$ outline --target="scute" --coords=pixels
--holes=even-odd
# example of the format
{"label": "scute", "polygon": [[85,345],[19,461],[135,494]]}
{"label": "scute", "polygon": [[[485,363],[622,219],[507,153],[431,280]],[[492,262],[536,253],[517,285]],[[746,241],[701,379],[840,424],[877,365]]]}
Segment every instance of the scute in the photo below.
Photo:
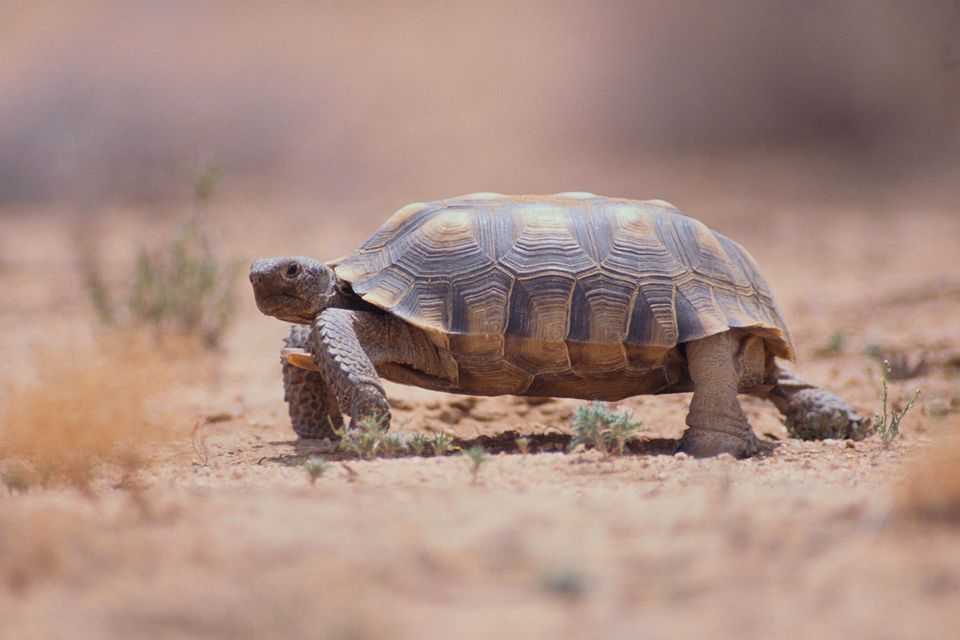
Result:
{"label": "scute", "polygon": [[513,277],[491,263],[489,267],[477,271],[469,276],[454,279],[451,306],[452,317],[449,329],[452,334],[475,334],[500,335],[504,333],[509,319],[509,307],[511,290],[514,283]]}
{"label": "scute", "polygon": [[392,216],[369,240],[333,267],[363,299],[446,340],[480,370],[494,359],[518,370],[512,381],[527,385],[539,374],[567,371],[597,372],[636,368],[642,357],[656,358],[676,345],[734,328],[743,328],[763,337],[776,355],[792,359],[793,351],[785,324],[755,263],[742,247],[664,202],[604,198],[583,192],[569,192],[546,196],[506,196],[488,192],[405,207]]}
{"label": "scute", "polygon": [[571,275],[551,273],[528,279],[518,279],[513,286],[510,302],[510,310],[506,335],[549,342],[562,342],[569,334],[570,300],[576,281]]}
{"label": "scute", "polygon": [[631,306],[633,299],[637,293],[637,283],[622,279],[614,278],[600,270],[578,279],[573,289],[570,306],[570,326],[567,336],[568,341],[583,344],[618,344],[623,342],[626,338]]}
{"label": "scute", "polygon": [[611,208],[607,224],[611,246],[601,263],[604,269],[625,277],[642,281],[647,280],[679,277],[687,273],[688,269],[671,249],[672,248],[664,239],[664,235],[672,241],[670,220],[661,220],[659,216],[651,215],[638,215],[634,207],[618,205]]}
{"label": "scute", "polygon": [[681,342],[676,313],[676,287],[670,279],[651,280],[641,285],[635,298],[629,321],[629,327],[626,342],[631,345],[655,347],[668,349]]}

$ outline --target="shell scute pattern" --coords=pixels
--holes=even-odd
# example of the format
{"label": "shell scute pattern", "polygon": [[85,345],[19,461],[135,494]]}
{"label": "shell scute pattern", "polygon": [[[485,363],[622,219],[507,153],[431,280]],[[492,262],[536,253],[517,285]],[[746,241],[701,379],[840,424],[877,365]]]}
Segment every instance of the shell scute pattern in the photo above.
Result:
{"label": "shell scute pattern", "polygon": [[394,264],[408,272],[425,279],[436,278],[448,278],[451,273],[451,266],[456,264],[458,272],[469,273],[489,265],[489,258],[479,245],[468,216],[464,212],[453,210],[440,213],[406,236],[402,247],[395,258]]}
{"label": "shell scute pattern", "polygon": [[703,224],[689,217],[675,217],[674,226],[678,231],[678,235],[683,248],[686,263],[693,272],[718,284],[747,289],[753,288],[750,281],[736,262],[732,262],[726,250],[720,242],[716,234]]}
{"label": "shell scute pattern", "polygon": [[[687,273],[688,269],[670,250],[670,246],[664,241],[663,236],[670,237],[668,223],[659,221],[656,217],[639,215],[635,207],[619,205],[611,209],[608,223],[611,246],[601,263],[604,269],[624,276],[642,281],[651,278],[675,278]],[[662,230],[660,226],[667,226],[667,231]]]}
{"label": "shell scute pattern", "polygon": [[[561,275],[571,279],[579,274],[597,268],[597,264],[581,246],[571,229],[570,217],[565,210],[548,204],[531,205],[525,204],[517,208],[514,213],[518,219],[519,233],[510,250],[500,258],[500,263],[519,278],[532,278],[540,274],[551,273]],[[510,215],[510,211],[503,211],[501,215]]]}
{"label": "shell scute pattern", "polygon": [[482,389],[485,395],[499,395],[525,393],[531,386],[534,376],[517,365],[501,357],[495,358],[479,356],[461,356],[458,360],[460,372],[459,380],[462,387],[472,389]]}
{"label": "shell scute pattern", "polygon": [[697,278],[682,281],[677,285],[678,293],[676,303],[676,312],[678,319],[678,331],[680,336],[693,335],[713,335],[727,330],[732,319],[727,317],[718,306],[717,302],[714,296],[714,286],[707,283]]}
{"label": "shell scute pattern", "polygon": [[570,304],[570,317],[567,341],[586,344],[606,344],[623,342],[626,338],[631,306],[638,289],[637,283],[611,276],[597,270],[578,279],[573,288]]}
{"label": "shell scute pattern", "polygon": [[[376,272],[363,283],[367,291],[361,295],[369,302],[384,309],[394,309],[408,296],[416,281],[415,276],[398,267],[386,269]],[[349,282],[350,276],[355,269],[362,269],[362,266],[355,267],[351,264],[343,268],[337,267],[337,274]]]}
{"label": "shell scute pattern", "polygon": [[491,263],[487,268],[478,270],[462,277],[454,278],[452,284],[452,316],[449,331],[454,334],[466,334],[501,335],[506,330],[509,317],[509,306],[511,293],[515,280],[511,275]]}
{"label": "shell scute pattern", "polygon": [[451,297],[452,286],[450,282],[444,279],[424,280],[417,281],[394,310],[400,317],[408,317],[417,318],[426,325],[431,326],[443,327],[450,326],[452,295]]}
{"label": "shell scute pattern", "polygon": [[590,373],[594,380],[627,372],[658,385],[679,377],[670,354],[677,344],[741,326],[765,338],[776,355],[793,357],[786,328],[755,262],[739,245],[662,201],[642,202],[604,198],[584,193],[512,197],[484,193],[432,203],[411,205],[400,210],[363,245],[335,268],[361,297],[444,340],[459,361],[461,379],[497,374],[496,392],[529,393],[555,385],[565,375]]}
{"label": "shell scute pattern", "polygon": [[567,342],[566,345],[571,369],[579,373],[616,372],[626,368],[628,360],[626,351],[622,342],[618,342],[602,344],[592,344],[576,342]]}
{"label": "shell scute pattern", "polygon": [[416,228],[420,222],[432,216],[435,209],[427,203],[419,202],[404,206],[390,217],[364,244],[365,249],[369,251],[381,248],[394,241],[397,236],[405,228]]}
{"label": "shell scute pattern", "polygon": [[675,311],[676,299],[676,287],[671,280],[658,279],[649,281],[640,285],[634,303],[630,318],[626,342],[630,344],[667,348],[677,345],[679,338],[677,318]]}
{"label": "shell scute pattern", "polygon": [[484,206],[476,209],[472,222],[474,234],[478,245],[490,261],[499,265],[501,260],[512,248],[517,238],[518,220],[507,211],[500,211],[502,207]]}
{"label": "shell scute pattern", "polygon": [[564,341],[569,331],[570,297],[576,280],[568,275],[549,273],[536,277],[516,280],[511,293],[507,335],[523,338],[530,338],[550,342]]}

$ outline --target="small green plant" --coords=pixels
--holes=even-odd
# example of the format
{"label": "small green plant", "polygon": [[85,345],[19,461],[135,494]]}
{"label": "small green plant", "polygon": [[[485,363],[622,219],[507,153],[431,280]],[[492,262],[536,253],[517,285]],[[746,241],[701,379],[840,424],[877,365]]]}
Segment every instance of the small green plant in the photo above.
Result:
{"label": "small green plant", "polygon": [[402,433],[388,433],[382,437],[380,446],[381,456],[389,458],[401,456],[408,452],[409,448],[407,440]]}
{"label": "small green plant", "polygon": [[414,433],[408,440],[407,445],[414,455],[419,456],[424,456],[430,447],[430,439],[425,434],[419,433]]}
{"label": "small green plant", "polygon": [[193,177],[193,195],[194,203],[197,208],[204,208],[208,206],[218,188],[223,176],[222,167],[216,163],[209,163],[198,168]]}
{"label": "small green plant", "polygon": [[529,437],[524,436],[516,439],[515,442],[520,453],[524,455],[528,454],[531,441]]}
{"label": "small green plant", "polygon": [[470,467],[472,483],[476,484],[478,480],[478,476],[481,466],[487,461],[487,456],[485,451],[482,446],[476,445],[466,450],[462,454],[470,463]]}
{"label": "small green plant", "polygon": [[838,355],[843,353],[847,345],[849,336],[846,332],[840,330],[836,330],[830,334],[830,335],[825,346],[817,350],[824,355]]}
{"label": "small green plant", "polygon": [[124,305],[118,303],[103,278],[93,256],[93,248],[86,248],[84,260],[85,277],[89,295],[99,318],[105,325],[112,326],[123,320],[135,325],[147,324],[154,327],[159,334],[168,333],[199,336],[204,346],[217,347],[234,313],[234,284],[243,266],[242,260],[221,261],[212,249],[206,223],[208,206],[222,174],[217,166],[211,166],[201,170],[194,178],[194,202],[195,214],[190,220],[176,228],[168,242],[153,251],[141,246],[136,260],[132,287]]}
{"label": "small green plant", "polygon": [[384,439],[388,434],[382,424],[382,420],[377,417],[367,417],[360,420],[355,428],[351,428],[344,424],[334,432],[339,439],[339,449],[349,455],[369,459],[373,459],[377,457],[384,445]]}
{"label": "small green plant", "polygon": [[876,343],[869,343],[863,348],[862,354],[866,357],[876,359],[882,359],[883,350],[882,346]]}
{"label": "small green plant", "polygon": [[213,347],[218,344],[230,320],[234,306],[233,284],[239,271],[238,264],[221,265],[210,251],[206,233],[198,222],[189,222],[175,232],[170,244],[153,253],[142,247],[137,259],[136,277],[129,303],[130,319],[148,322],[160,331],[199,335],[207,346]]}
{"label": "small green plant", "polygon": [[318,456],[312,456],[303,464],[303,468],[307,475],[311,485],[315,484],[317,480],[321,478],[331,465]]}
{"label": "small green plant", "polygon": [[540,576],[539,581],[542,588],[549,593],[556,595],[569,600],[577,600],[586,592],[586,579],[580,572],[567,569],[555,569],[546,572]]}
{"label": "small green plant", "polygon": [[636,438],[639,432],[642,427],[642,423],[633,421],[631,412],[626,412],[619,415],[617,419],[611,424],[610,431],[617,455],[623,455],[628,442]]}
{"label": "small green plant", "polygon": [[442,456],[449,452],[453,449],[453,439],[448,436],[442,430],[436,434],[430,443],[432,449],[435,456]]}
{"label": "small green plant", "polygon": [[884,372],[881,378],[881,413],[875,414],[874,422],[876,431],[880,435],[884,448],[888,448],[894,439],[899,436],[901,422],[905,415],[910,411],[921,396],[921,389],[916,389],[913,396],[909,398],[900,410],[888,403],[888,382],[891,372],[890,362],[884,359],[883,364]]}
{"label": "small green plant", "polygon": [[112,295],[99,270],[92,261],[93,257],[85,257],[83,261],[83,270],[85,274],[86,284],[96,315],[105,326],[112,327],[117,323],[117,308]]}
{"label": "small green plant", "polygon": [[569,451],[581,445],[587,448],[594,448],[608,456],[612,451],[619,455],[623,455],[627,442],[635,438],[642,427],[642,423],[634,420],[631,412],[615,413],[609,410],[605,403],[595,401],[591,405],[578,407],[572,419],[574,434],[569,445]]}

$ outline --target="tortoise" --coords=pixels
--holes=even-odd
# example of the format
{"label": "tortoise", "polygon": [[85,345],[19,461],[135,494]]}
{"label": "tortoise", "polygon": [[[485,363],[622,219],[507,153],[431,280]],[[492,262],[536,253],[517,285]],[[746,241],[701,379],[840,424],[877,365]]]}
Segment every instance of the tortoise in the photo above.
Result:
{"label": "tortoise", "polygon": [[579,191],[545,196],[511,196],[483,193],[405,206],[392,215],[365,243],[342,259],[326,263],[303,256],[257,259],[249,272],[259,310],[293,324],[282,358],[285,395],[295,432],[302,437],[331,437],[346,413],[353,424],[373,417],[389,427],[390,411],[380,379],[446,392],[476,395],[549,396],[614,401],[634,395],[694,392],[678,450],[698,457],[727,453],[741,458],[757,453],[759,443],[740,405],[738,392],[770,399],[786,417],[786,426],[799,436],[861,437],[869,424],[834,394],[794,378],[777,360],[794,360],[794,349],[787,326],[754,259],[744,248],[665,201],[607,198]]}

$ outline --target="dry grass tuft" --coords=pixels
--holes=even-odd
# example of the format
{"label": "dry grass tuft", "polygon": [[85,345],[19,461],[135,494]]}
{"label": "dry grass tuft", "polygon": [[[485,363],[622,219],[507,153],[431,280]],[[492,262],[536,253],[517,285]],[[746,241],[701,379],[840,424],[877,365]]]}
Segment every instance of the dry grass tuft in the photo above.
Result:
{"label": "dry grass tuft", "polygon": [[58,348],[42,347],[36,351],[34,371],[4,381],[0,393],[5,397],[0,406],[0,467],[7,469],[21,492],[28,477],[32,483],[43,485],[66,483],[86,490],[100,466],[111,465],[127,477],[146,464],[143,447],[169,438],[172,434],[158,406],[157,397],[173,383],[171,358],[160,353],[154,340],[137,333],[113,332],[94,339],[89,345],[66,343]]}
{"label": "dry grass tuft", "polygon": [[922,520],[948,522],[960,525],[960,436],[953,436],[931,449],[913,463],[906,482],[899,493],[898,502],[902,512]]}

